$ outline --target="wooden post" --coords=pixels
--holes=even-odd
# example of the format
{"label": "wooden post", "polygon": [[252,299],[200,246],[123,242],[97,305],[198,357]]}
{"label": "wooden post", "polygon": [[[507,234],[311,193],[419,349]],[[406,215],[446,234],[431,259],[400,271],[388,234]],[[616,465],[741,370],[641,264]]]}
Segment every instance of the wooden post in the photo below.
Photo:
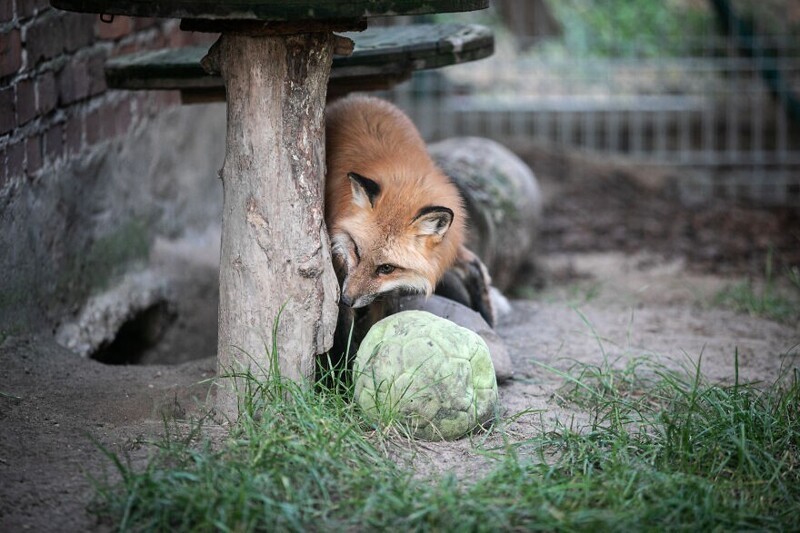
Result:
{"label": "wooden post", "polygon": [[[227,93],[227,150],[221,175],[224,191],[220,277],[218,376],[249,368],[256,377],[264,377],[270,368],[270,352],[274,343],[278,350],[280,374],[297,382],[313,378],[316,356],[331,348],[337,313],[338,285],[332,266],[324,213],[324,107],[335,39],[330,31],[293,35],[263,35],[223,34],[204,60],[204,67],[221,72]],[[241,380],[223,379],[217,393],[217,409],[233,420],[237,414],[237,392],[242,390]],[[273,325],[278,318],[277,335],[273,338]]]}

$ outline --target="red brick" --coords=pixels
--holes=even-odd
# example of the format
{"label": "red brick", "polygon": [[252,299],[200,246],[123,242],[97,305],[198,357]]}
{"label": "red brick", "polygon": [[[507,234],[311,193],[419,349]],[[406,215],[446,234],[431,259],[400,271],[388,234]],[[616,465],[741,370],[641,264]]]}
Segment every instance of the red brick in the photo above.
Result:
{"label": "red brick", "polygon": [[13,4],[12,0],[4,0],[0,2],[0,23],[12,21],[13,17]]}
{"label": "red brick", "polygon": [[49,161],[53,161],[61,157],[63,153],[63,127],[61,123],[58,123],[51,126],[44,134],[44,152]]}
{"label": "red brick", "polygon": [[154,18],[141,17],[137,17],[133,19],[134,27],[134,31],[138,31],[142,30],[147,29],[153,26],[157,23],[158,19]]}
{"label": "red brick", "polygon": [[8,87],[0,90],[0,135],[10,131],[16,127],[16,107],[13,87]]}
{"label": "red brick", "polygon": [[150,50],[156,50],[164,48],[168,46],[167,38],[162,34],[157,34],[145,41],[118,43],[111,55],[115,57],[136,52]]}
{"label": "red brick", "polygon": [[110,57],[115,57],[132,53],[138,51],[139,49],[138,43],[134,42],[127,42],[122,45],[118,45],[113,48],[111,52]]}
{"label": "red brick", "polygon": [[46,71],[37,76],[37,91],[38,97],[37,106],[37,110],[40,115],[45,115],[56,108],[58,99],[58,91],[54,74],[52,71]]}
{"label": "red brick", "polygon": [[167,42],[167,46],[173,48],[186,46],[188,41],[188,36],[192,34],[187,32],[177,31],[171,31],[166,36]]}
{"label": "red brick", "polygon": [[135,109],[137,117],[141,119],[141,118],[150,116],[154,114],[154,103],[156,98],[157,92],[151,91],[136,93],[137,99]]}
{"label": "red brick", "polygon": [[147,42],[146,47],[148,49],[154,50],[163,48],[168,46],[167,38],[163,35],[158,35]]}
{"label": "red brick", "polygon": [[6,163],[6,148],[0,150],[0,191],[7,181],[8,177],[8,169]]}
{"label": "red brick", "polygon": [[126,100],[115,106],[113,136],[122,136],[127,134],[131,127],[133,120],[130,101]]}
{"label": "red brick", "polygon": [[16,86],[16,100],[17,122],[19,126],[25,124],[36,116],[36,106],[35,85],[33,79],[25,79],[18,82]]}
{"label": "red brick", "polygon": [[208,43],[209,47],[219,38],[219,34],[214,33],[194,32],[177,31],[170,34],[169,37],[170,46],[179,47],[193,45],[204,45]]}
{"label": "red brick", "polygon": [[28,67],[30,68],[36,65],[42,61],[51,59],[61,54],[63,50],[64,34],[64,27],[61,14],[52,13],[47,16],[35,19],[26,30],[25,39],[25,46],[28,51]]}
{"label": "red brick", "polygon": [[14,143],[7,147],[7,173],[9,177],[20,176],[24,171],[25,146],[23,142],[19,141],[19,142]]}
{"label": "red brick", "polygon": [[30,176],[36,173],[42,167],[42,155],[41,138],[38,136],[33,136],[26,139],[26,173]]}
{"label": "red brick", "polygon": [[83,115],[78,114],[68,119],[65,125],[65,153],[69,156],[78,154],[82,151]]}
{"label": "red brick", "polygon": [[115,16],[111,22],[109,23],[101,21],[98,15],[96,19],[95,28],[95,33],[98,38],[104,40],[115,40],[130,34],[133,30],[133,23],[130,17],[120,16]]}
{"label": "red brick", "polygon": [[106,91],[107,88],[104,70],[106,60],[106,56],[105,52],[99,52],[89,56],[87,63],[87,75],[89,79],[89,93],[91,96],[95,96]]}
{"label": "red brick", "polygon": [[158,91],[154,100],[156,104],[156,108],[160,110],[175,106],[180,104],[180,91]]}
{"label": "red brick", "polygon": [[81,48],[88,46],[94,42],[94,30],[95,16],[88,14],[66,13],[63,18],[62,22],[64,27],[64,36],[65,38],[64,47],[67,52],[73,52]]}
{"label": "red brick", "polygon": [[19,69],[21,65],[21,44],[20,31],[17,29],[13,29],[9,32],[0,34],[0,77],[10,75],[16,73]]}
{"label": "red brick", "polygon": [[130,93],[130,98],[132,114],[135,120],[140,119],[146,115],[146,106],[152,94],[152,91],[137,91]]}
{"label": "red brick", "polygon": [[50,9],[48,0],[17,0],[17,14],[18,18],[23,19]]}
{"label": "red brick", "polygon": [[88,97],[90,93],[90,80],[88,72],[88,62],[84,59],[73,58],[71,62],[67,63],[56,75],[58,88],[59,100],[59,104],[66,105],[79,101]]}
{"label": "red brick", "polygon": [[97,143],[101,137],[101,110],[97,109],[86,115],[85,122],[86,144],[90,146]]}

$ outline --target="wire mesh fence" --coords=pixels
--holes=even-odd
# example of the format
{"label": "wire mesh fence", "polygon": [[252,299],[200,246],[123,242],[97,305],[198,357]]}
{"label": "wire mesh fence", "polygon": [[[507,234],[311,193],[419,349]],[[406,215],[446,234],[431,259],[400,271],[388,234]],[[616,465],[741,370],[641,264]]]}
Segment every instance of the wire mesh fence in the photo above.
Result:
{"label": "wire mesh fence", "polygon": [[477,14],[447,16],[447,20],[487,24],[496,31],[496,54],[488,60],[419,74],[387,95],[410,113],[426,138],[433,140],[456,135],[480,135],[494,138],[550,144],[563,148],[625,156],[651,164],[674,166],[678,175],[687,169],[684,187],[700,200],[721,196],[767,204],[800,206],[800,31],[800,7],[786,1],[764,0],[767,10],[759,11],[748,3],[724,0],[674,0],[670,2],[623,2],[619,0],[570,0],[562,2],[507,0]]}

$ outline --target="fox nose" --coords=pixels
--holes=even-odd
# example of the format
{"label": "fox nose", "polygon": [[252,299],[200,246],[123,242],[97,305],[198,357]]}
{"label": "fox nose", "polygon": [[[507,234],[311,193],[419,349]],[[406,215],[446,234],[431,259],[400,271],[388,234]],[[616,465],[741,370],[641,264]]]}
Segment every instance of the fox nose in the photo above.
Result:
{"label": "fox nose", "polygon": [[353,302],[352,298],[347,295],[343,293],[342,292],[340,299],[340,303],[346,306],[351,307],[352,307],[353,303]]}

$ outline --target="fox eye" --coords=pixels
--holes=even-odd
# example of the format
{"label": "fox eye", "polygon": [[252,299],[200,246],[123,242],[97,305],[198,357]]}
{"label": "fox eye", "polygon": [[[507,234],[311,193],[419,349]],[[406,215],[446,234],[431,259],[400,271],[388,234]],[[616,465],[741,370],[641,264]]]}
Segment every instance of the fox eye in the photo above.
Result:
{"label": "fox eye", "polygon": [[395,266],[388,264],[381,264],[383,265],[379,265],[376,269],[376,274],[381,275],[387,275],[392,273],[396,268]]}

